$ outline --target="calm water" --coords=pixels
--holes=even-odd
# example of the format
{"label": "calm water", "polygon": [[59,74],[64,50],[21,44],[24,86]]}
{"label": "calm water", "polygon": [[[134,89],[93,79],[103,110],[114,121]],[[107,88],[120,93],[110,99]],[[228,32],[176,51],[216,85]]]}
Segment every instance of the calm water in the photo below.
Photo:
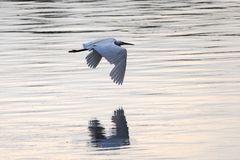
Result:
{"label": "calm water", "polygon": [[[240,141],[240,0],[151,0],[147,1],[127,0],[120,1],[108,0],[104,1],[90,0],[83,1],[79,0],[46,1],[36,0],[1,0],[0,6],[0,159],[61,159],[65,160],[114,159],[195,160],[239,160]],[[85,61],[87,53],[67,54],[68,50],[81,48],[82,43],[105,37],[112,37],[136,44],[128,47],[128,65],[124,84],[120,86],[115,85],[108,76],[112,67],[105,59],[95,71],[88,68]],[[89,145],[88,121],[96,116],[107,128],[111,128],[111,116],[113,111],[122,105],[124,109],[129,129],[130,145],[116,148],[102,149]]]}

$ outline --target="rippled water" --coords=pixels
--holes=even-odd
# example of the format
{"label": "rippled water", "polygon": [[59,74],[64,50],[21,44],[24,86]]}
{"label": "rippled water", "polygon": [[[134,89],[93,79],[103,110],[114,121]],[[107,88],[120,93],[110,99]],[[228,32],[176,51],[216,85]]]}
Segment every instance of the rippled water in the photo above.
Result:
{"label": "rippled water", "polygon": [[[239,158],[240,142],[240,25],[240,2],[236,0],[151,0],[147,1],[127,0],[120,1],[108,0],[103,1],[91,0],[46,1],[36,0],[2,0],[0,4],[0,129],[0,159],[139,159],[175,159],[234,160]],[[128,65],[124,84],[120,86],[113,84],[109,76],[111,67],[106,60],[102,61],[98,68],[94,70],[88,68],[84,59],[87,53],[67,54],[68,50],[81,48],[82,43],[105,37],[112,37],[136,44],[128,47]],[[95,117],[99,118],[106,128],[111,128],[111,113],[120,106],[124,108],[129,127],[130,145],[106,150],[89,145],[88,121]]]}

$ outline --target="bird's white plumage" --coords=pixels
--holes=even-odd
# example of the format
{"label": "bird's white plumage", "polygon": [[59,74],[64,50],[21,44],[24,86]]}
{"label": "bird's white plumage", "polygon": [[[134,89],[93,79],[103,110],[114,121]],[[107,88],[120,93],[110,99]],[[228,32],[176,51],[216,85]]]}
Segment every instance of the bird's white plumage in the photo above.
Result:
{"label": "bird's white plumage", "polygon": [[86,43],[83,44],[83,46],[85,49],[92,50],[92,49],[95,45],[99,45],[98,46],[110,43],[113,43],[117,40],[113,38],[104,38],[106,39],[101,39]]}
{"label": "bird's white plumage", "polygon": [[115,44],[115,42],[116,40],[112,38],[105,38],[107,39],[98,40],[91,42],[83,44],[83,47],[86,49],[90,50],[91,52],[86,58],[88,66],[92,68],[95,68],[99,63],[102,57],[106,58],[109,62],[110,63],[115,65],[110,74],[111,78],[114,82],[118,84],[122,84],[124,79],[126,67],[127,54],[127,50]]}

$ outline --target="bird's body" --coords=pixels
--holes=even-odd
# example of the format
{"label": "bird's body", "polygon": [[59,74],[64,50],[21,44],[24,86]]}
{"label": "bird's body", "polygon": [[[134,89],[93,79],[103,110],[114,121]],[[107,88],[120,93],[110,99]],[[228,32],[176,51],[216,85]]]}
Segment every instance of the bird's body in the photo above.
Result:
{"label": "bird's body", "polygon": [[83,49],[77,50],[72,50],[68,52],[79,52],[87,50],[91,51],[90,52],[86,58],[87,63],[90,68],[96,68],[103,56],[110,64],[114,64],[115,66],[110,73],[111,78],[114,82],[118,84],[122,84],[124,79],[126,67],[127,57],[127,50],[124,48],[120,46],[123,45],[132,45],[131,43],[127,43],[120,41],[115,40],[117,39],[111,38],[104,38],[106,39],[102,39],[83,44]]}

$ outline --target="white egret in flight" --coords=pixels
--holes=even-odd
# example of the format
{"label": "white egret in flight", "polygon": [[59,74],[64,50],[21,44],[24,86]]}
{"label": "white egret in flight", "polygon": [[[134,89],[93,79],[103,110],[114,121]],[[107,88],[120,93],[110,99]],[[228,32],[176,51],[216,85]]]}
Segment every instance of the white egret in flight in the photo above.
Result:
{"label": "white egret in flight", "polygon": [[119,41],[113,38],[108,38],[104,39],[98,40],[83,44],[83,49],[77,50],[73,50],[69,51],[69,53],[85,51],[87,50],[91,51],[86,57],[86,59],[87,63],[90,68],[96,68],[100,61],[102,57],[103,57],[108,60],[110,64],[114,64],[115,66],[110,73],[111,79],[117,84],[122,84],[124,79],[126,67],[127,55],[127,50],[124,48],[120,46],[125,45],[132,45],[134,44],[123,42],[124,41]]}

